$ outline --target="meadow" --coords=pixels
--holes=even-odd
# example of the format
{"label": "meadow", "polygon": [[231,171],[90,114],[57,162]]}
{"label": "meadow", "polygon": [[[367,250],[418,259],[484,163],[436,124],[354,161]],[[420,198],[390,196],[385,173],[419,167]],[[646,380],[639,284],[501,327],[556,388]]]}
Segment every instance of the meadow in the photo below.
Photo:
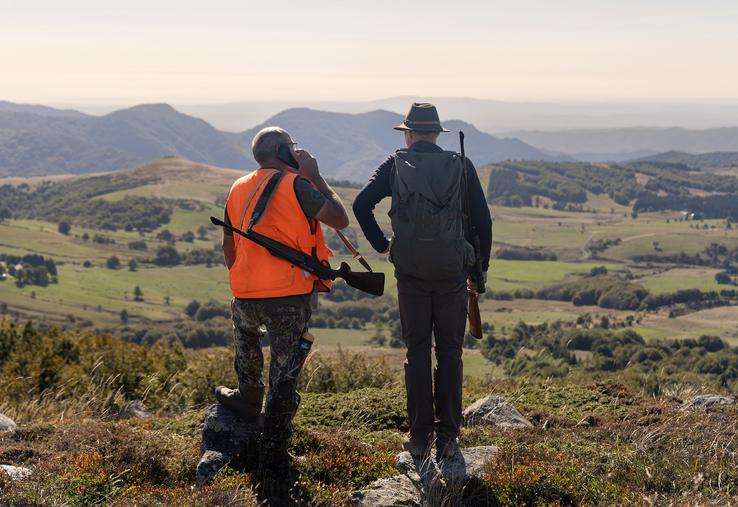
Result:
{"label": "meadow", "polygon": [[[232,181],[242,172],[205,166],[174,159],[163,159],[117,175],[129,187],[97,195],[93,198],[114,202],[130,196],[184,199],[199,203],[197,207],[174,207],[169,222],[150,232],[100,230],[73,225],[70,234],[61,234],[52,219],[14,219],[0,222],[0,253],[9,255],[42,254],[57,261],[59,283],[43,287],[28,285],[18,289],[10,278],[0,282],[0,300],[8,305],[9,311],[63,325],[81,321],[95,327],[111,328],[119,324],[121,311],[126,311],[132,323],[172,323],[184,319],[183,309],[191,300],[229,302],[227,274],[221,264],[163,267],[143,262],[169,243],[157,236],[165,229],[176,237],[175,249],[183,253],[194,249],[219,251],[220,232],[209,224],[209,215],[222,216],[222,202]],[[564,211],[541,207],[508,207],[492,205],[494,244],[493,253],[501,248],[536,248],[557,256],[555,261],[491,259],[488,283],[490,291],[511,293],[522,289],[534,291],[589,273],[592,269],[603,265],[609,272],[624,273],[654,294],[671,293],[681,289],[722,290],[714,278],[717,268],[662,265],[649,267],[632,261],[635,256],[698,253],[713,241],[734,249],[738,244],[738,228],[726,229],[718,219],[696,222],[682,221],[678,212],[645,213],[633,219],[629,209],[603,194],[588,193],[584,211]],[[481,308],[483,320],[499,329],[510,328],[520,321],[535,323],[574,320],[578,315],[589,313],[619,321],[630,313],[593,307],[578,307],[566,302],[534,300],[497,301],[483,297]],[[734,331],[704,310],[669,318],[664,310],[642,315],[638,330],[648,338],[675,338],[716,332],[734,340]],[[372,323],[358,330],[320,329],[327,346],[364,347],[375,331]],[[353,220],[350,226],[357,234],[357,245],[376,270],[386,273],[386,292],[396,298],[396,285],[391,264],[368,245]],[[389,233],[389,198],[378,205],[375,213],[382,228]],[[589,250],[594,241],[620,238],[620,243],[599,252]],[[338,188],[345,203],[351,203],[358,188]],[[479,168],[483,188],[487,188],[491,167]],[[121,261],[119,269],[108,269],[105,262],[114,255]],[[147,250],[131,250],[129,242],[146,241]],[[344,255],[336,255],[335,263],[345,260],[359,269],[357,263]],[[189,231],[197,235],[191,242],[181,241],[181,236]],[[143,291],[142,301],[133,300],[136,286]],[[128,269],[130,259],[140,260],[135,272]],[[106,243],[94,242],[95,235],[105,236]],[[198,229],[205,226],[205,238],[199,239]],[[326,309],[341,304],[325,301]],[[23,179],[14,178],[9,184],[23,183]],[[35,178],[28,183],[39,185]]]}

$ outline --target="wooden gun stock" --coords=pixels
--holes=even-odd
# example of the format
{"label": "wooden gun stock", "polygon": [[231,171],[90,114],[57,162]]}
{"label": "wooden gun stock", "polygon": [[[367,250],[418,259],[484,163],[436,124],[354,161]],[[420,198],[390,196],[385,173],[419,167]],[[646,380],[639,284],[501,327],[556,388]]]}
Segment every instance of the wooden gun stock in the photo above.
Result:
{"label": "wooden gun stock", "polygon": [[469,323],[469,334],[478,340],[483,338],[481,318],[480,314],[478,296],[477,292],[470,292],[468,294],[468,306],[467,310]]}

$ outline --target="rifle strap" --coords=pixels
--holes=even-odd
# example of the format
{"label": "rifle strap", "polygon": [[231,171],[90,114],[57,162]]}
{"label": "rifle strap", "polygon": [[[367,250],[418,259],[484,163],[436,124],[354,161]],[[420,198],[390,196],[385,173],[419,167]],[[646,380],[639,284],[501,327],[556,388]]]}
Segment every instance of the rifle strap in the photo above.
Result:
{"label": "rifle strap", "polygon": [[281,181],[283,176],[283,172],[276,172],[270,176],[266,184],[253,209],[247,230],[250,232],[257,224],[266,211],[267,208],[274,194],[274,192]]}
{"label": "rifle strap", "polygon": [[274,170],[270,170],[260,178],[256,185],[254,186],[246,200],[241,212],[240,218],[238,224],[239,229],[243,229],[243,223],[248,209],[255,195],[262,186],[267,179],[278,172]]}

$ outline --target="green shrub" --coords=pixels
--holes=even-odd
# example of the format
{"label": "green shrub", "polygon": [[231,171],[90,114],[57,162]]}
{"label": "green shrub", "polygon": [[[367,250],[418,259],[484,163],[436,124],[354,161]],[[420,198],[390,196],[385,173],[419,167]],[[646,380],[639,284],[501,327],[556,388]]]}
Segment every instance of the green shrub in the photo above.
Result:
{"label": "green shrub", "polygon": [[404,389],[392,389],[364,388],[346,393],[302,393],[302,406],[295,419],[300,426],[320,426],[339,427],[346,429],[355,429],[359,428],[365,431],[375,431],[389,429],[405,431],[408,427],[405,397]]}

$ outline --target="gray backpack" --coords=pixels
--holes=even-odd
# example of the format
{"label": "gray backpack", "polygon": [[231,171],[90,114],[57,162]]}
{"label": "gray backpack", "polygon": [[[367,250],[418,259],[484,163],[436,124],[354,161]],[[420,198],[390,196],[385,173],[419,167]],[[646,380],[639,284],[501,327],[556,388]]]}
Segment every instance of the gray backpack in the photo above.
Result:
{"label": "gray backpack", "polygon": [[392,182],[392,203],[390,213],[393,235],[390,250],[390,260],[394,265],[397,274],[428,280],[441,280],[461,277],[474,263],[474,247],[465,239],[464,201],[466,177],[465,166],[459,154],[448,151],[433,153],[398,150],[394,157],[394,174]]}

